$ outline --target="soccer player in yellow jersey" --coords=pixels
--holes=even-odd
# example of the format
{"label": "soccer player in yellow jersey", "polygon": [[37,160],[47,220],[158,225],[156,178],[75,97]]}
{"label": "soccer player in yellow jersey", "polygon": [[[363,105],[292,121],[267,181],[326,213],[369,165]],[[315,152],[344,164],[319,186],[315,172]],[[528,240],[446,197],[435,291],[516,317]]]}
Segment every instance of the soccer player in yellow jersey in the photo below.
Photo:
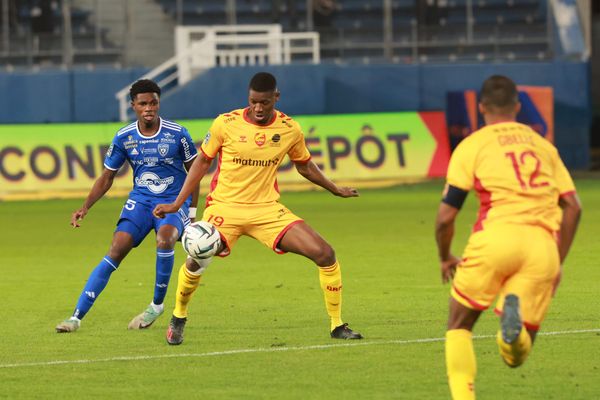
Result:
{"label": "soccer player in yellow jersey", "polygon": [[[456,400],[475,399],[474,383],[476,372],[476,364],[472,341],[472,329],[482,311],[488,308],[497,297],[496,311],[501,317],[497,341],[501,357],[509,367],[517,367],[525,361],[561,277],[562,265],[573,240],[580,216],[581,209],[572,179],[553,145],[528,127],[515,121],[520,108],[516,85],[504,76],[491,76],[482,85],[479,109],[487,125],[463,140],[452,155],[447,174],[447,182],[436,220],[436,235],[443,283],[452,280],[449,315],[445,346],[447,371],[452,398]],[[450,251],[455,219],[470,189],[474,189],[480,200],[479,214],[462,258],[455,257]]]}
{"label": "soccer player in yellow jersey", "polygon": [[[280,203],[276,177],[278,168],[287,153],[299,173],[310,181],[341,197],[358,197],[357,190],[347,187],[340,187],[326,177],[313,161],[306,146],[300,126],[291,118],[274,108],[280,96],[274,75],[260,71],[251,80],[249,86],[249,106],[218,116],[214,121],[201,146],[201,150],[177,198],[173,203],[157,205],[153,213],[159,217],[176,212],[205,174],[214,158],[218,156],[218,168],[212,180],[202,220],[215,224],[224,242],[217,255],[227,256],[241,235],[253,237],[278,253],[290,252],[302,255],[312,260],[319,268],[320,285],[324,293],[326,308],[331,320],[330,337],[338,339],[362,339],[361,334],[353,331],[341,319],[342,285],[340,265],[332,247],[306,223]],[[187,309],[191,296],[198,286],[201,275],[210,260],[195,260],[188,258],[179,273],[176,305],[167,334],[168,343],[174,345],[182,343],[184,326],[187,319]]]}

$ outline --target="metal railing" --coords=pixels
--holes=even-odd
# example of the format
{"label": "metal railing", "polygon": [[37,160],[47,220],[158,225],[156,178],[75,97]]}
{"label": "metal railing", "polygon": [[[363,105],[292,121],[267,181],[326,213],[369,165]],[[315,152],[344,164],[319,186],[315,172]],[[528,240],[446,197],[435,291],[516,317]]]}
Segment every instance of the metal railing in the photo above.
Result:
{"label": "metal railing", "polygon": [[[204,27],[180,26],[176,28],[175,39],[176,55],[161,64],[140,78],[156,80],[163,89],[163,93],[185,84],[204,71],[210,68],[221,66],[267,65],[289,64],[303,54],[303,61],[318,64],[320,59],[319,35],[315,32],[282,33],[280,24],[271,25],[231,25]],[[114,95],[119,102],[119,113],[121,121],[126,121],[128,117],[128,98],[130,86],[126,86]]]}

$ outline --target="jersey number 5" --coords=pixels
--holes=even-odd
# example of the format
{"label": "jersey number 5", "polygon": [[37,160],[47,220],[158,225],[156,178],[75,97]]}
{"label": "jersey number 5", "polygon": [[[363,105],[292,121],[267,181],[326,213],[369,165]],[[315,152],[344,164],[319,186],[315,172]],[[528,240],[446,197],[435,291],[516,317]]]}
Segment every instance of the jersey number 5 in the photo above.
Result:
{"label": "jersey number 5", "polygon": [[[547,186],[549,185],[549,182],[545,181],[540,182],[538,178],[540,174],[541,164],[540,160],[534,151],[529,150],[522,152],[519,156],[514,152],[509,152],[505,153],[505,156],[510,159],[517,179],[522,189],[524,190]],[[529,157],[535,161],[535,167],[529,178],[528,183],[523,179],[522,168],[528,160]]]}

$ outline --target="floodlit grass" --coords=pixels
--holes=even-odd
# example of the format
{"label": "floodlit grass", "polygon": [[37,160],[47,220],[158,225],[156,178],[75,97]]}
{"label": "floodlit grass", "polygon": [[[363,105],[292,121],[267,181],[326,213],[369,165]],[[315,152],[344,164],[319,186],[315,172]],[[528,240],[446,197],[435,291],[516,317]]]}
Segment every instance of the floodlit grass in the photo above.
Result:
{"label": "floodlit grass", "polygon": [[[167,312],[147,331],[127,331],[128,320],[143,310],[152,299],[155,251],[152,235],[123,262],[76,334],[56,334],[53,327],[71,313],[88,275],[107,250],[123,199],[104,199],[94,207],[79,230],[69,227],[70,213],[80,205],[80,200],[0,203],[1,232],[0,285],[2,339],[0,345],[0,398],[112,398],[299,399],[449,399],[445,373],[443,346],[449,288],[441,283],[432,229],[443,183],[436,182],[377,190],[364,190],[357,199],[340,199],[323,192],[285,193],[281,201],[312,225],[333,245],[341,262],[344,276],[344,319],[367,338],[359,342],[331,341],[317,273],[311,262],[296,255],[279,256],[249,238],[241,238],[230,257],[216,260],[209,268],[192,302],[183,345],[176,347],[167,346],[164,336],[174,301],[176,273],[184,258],[182,248],[177,248],[175,269],[167,298]],[[575,333],[571,331],[597,329],[600,312],[598,246],[600,218],[600,182],[589,179],[576,182],[585,208],[581,226],[565,268],[564,280],[541,331],[564,333],[553,336],[540,336],[530,359],[521,369],[507,369],[498,357],[493,336],[497,328],[497,319],[491,312],[483,315],[474,334],[486,336],[475,341],[478,364],[477,392],[480,399],[597,399],[600,392],[600,332]],[[460,254],[475,218],[476,200],[472,194],[458,221],[454,252]]]}

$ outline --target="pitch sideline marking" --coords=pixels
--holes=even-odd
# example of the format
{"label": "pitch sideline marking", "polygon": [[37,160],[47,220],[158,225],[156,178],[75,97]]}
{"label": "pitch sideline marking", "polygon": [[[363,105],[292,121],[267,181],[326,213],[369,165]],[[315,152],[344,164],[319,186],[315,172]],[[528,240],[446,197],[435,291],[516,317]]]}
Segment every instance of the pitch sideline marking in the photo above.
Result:
{"label": "pitch sideline marking", "polygon": [[[446,341],[442,336],[437,338],[426,338],[406,340],[370,341],[355,341],[344,343],[321,345],[282,347],[268,348],[240,349],[202,353],[192,353],[170,354],[138,356],[125,356],[100,359],[66,360],[59,360],[43,362],[16,363],[10,364],[0,364],[0,369],[5,368],[10,368],[75,364],[88,364],[105,362],[124,361],[132,361],[162,359],[173,358],[198,358],[253,353],[263,353],[276,352],[297,351],[316,350],[345,347],[352,347],[378,345],[395,344],[403,345],[440,342]],[[600,329],[586,329],[584,330],[571,330],[547,332],[541,332],[537,335],[544,336],[552,336],[569,335],[587,333],[600,333]],[[475,335],[472,339],[482,339],[495,338],[497,335]]]}

